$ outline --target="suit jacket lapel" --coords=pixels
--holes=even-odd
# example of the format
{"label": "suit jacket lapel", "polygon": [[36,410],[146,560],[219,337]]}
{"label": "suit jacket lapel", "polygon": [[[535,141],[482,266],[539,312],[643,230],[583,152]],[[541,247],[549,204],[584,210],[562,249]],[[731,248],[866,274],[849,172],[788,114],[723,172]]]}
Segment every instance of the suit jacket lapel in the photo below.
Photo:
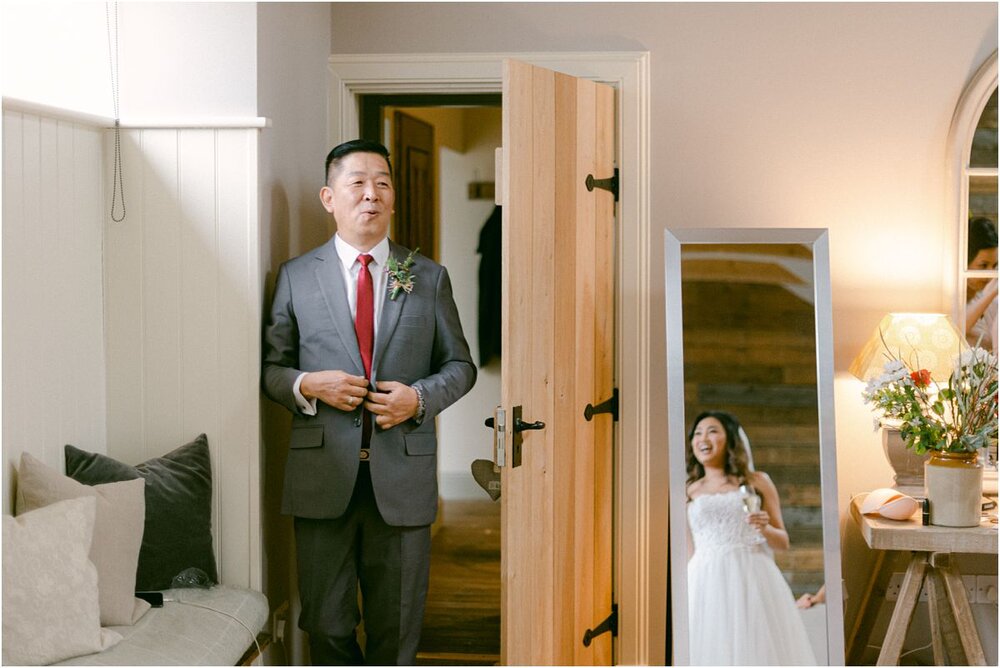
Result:
{"label": "suit jacket lapel", "polygon": [[328,310],[342,343],[342,349],[347,351],[355,367],[354,374],[364,376],[364,370],[347,296],[347,287],[344,282],[339,259],[332,238],[322,247],[317,255],[315,275]]}
{"label": "suit jacket lapel", "polygon": [[[395,299],[390,299],[391,293],[387,285],[383,300],[382,311],[380,317],[378,331],[376,337],[372,366],[372,379],[374,383],[381,359],[388,342],[391,339],[400,317],[401,312],[407,297],[406,291],[400,291]],[[409,252],[404,248],[390,241],[390,255],[401,262]]]}

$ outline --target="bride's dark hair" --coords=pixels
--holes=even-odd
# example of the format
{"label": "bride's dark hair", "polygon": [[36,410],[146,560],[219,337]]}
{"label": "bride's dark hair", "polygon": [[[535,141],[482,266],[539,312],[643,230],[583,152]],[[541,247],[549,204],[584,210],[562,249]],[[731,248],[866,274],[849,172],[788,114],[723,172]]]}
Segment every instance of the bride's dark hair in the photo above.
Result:
{"label": "bride's dark hair", "polygon": [[695,456],[691,444],[695,430],[701,421],[710,417],[717,419],[723,426],[726,436],[726,442],[727,456],[725,466],[725,473],[736,477],[741,484],[746,482],[750,469],[747,452],[743,445],[739,435],[741,426],[736,417],[725,411],[710,410],[700,413],[693,422],[687,438],[685,447],[688,485],[705,476],[705,469]]}

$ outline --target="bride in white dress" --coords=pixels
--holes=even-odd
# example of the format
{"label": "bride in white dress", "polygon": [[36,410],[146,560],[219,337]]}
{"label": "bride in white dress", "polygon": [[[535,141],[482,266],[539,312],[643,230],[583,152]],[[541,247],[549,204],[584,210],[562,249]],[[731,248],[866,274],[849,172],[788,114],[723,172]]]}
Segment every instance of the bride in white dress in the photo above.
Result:
{"label": "bride in white dress", "polygon": [[688,576],[691,665],[817,665],[811,645],[791,591],[773,559],[773,549],[788,549],[789,539],[783,523],[777,489],[766,473],[753,470],[748,441],[736,418],[722,411],[709,411],[697,417],[687,442],[689,555]]}

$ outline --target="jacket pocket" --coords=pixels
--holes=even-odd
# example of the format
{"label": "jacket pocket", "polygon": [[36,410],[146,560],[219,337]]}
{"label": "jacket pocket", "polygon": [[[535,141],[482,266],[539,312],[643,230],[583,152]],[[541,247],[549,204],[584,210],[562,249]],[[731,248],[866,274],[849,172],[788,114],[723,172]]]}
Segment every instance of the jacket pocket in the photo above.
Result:
{"label": "jacket pocket", "polygon": [[324,434],[324,425],[311,425],[309,426],[292,428],[290,443],[290,448],[294,449],[317,448],[323,446]]}
{"label": "jacket pocket", "polygon": [[406,453],[409,455],[415,455],[419,456],[426,455],[433,455],[436,450],[436,437],[434,434],[416,433],[411,433],[404,436]]}

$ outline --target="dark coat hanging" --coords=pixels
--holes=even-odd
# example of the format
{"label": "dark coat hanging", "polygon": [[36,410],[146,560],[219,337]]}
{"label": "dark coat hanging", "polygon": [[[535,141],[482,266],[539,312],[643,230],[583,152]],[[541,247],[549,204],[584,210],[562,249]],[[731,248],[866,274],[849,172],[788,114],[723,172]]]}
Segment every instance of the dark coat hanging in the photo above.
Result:
{"label": "dark coat hanging", "polygon": [[482,228],[477,251],[481,256],[479,271],[479,288],[478,327],[480,366],[485,368],[494,357],[501,359],[501,325],[502,321],[501,304],[501,277],[502,215],[501,206],[496,206]]}

